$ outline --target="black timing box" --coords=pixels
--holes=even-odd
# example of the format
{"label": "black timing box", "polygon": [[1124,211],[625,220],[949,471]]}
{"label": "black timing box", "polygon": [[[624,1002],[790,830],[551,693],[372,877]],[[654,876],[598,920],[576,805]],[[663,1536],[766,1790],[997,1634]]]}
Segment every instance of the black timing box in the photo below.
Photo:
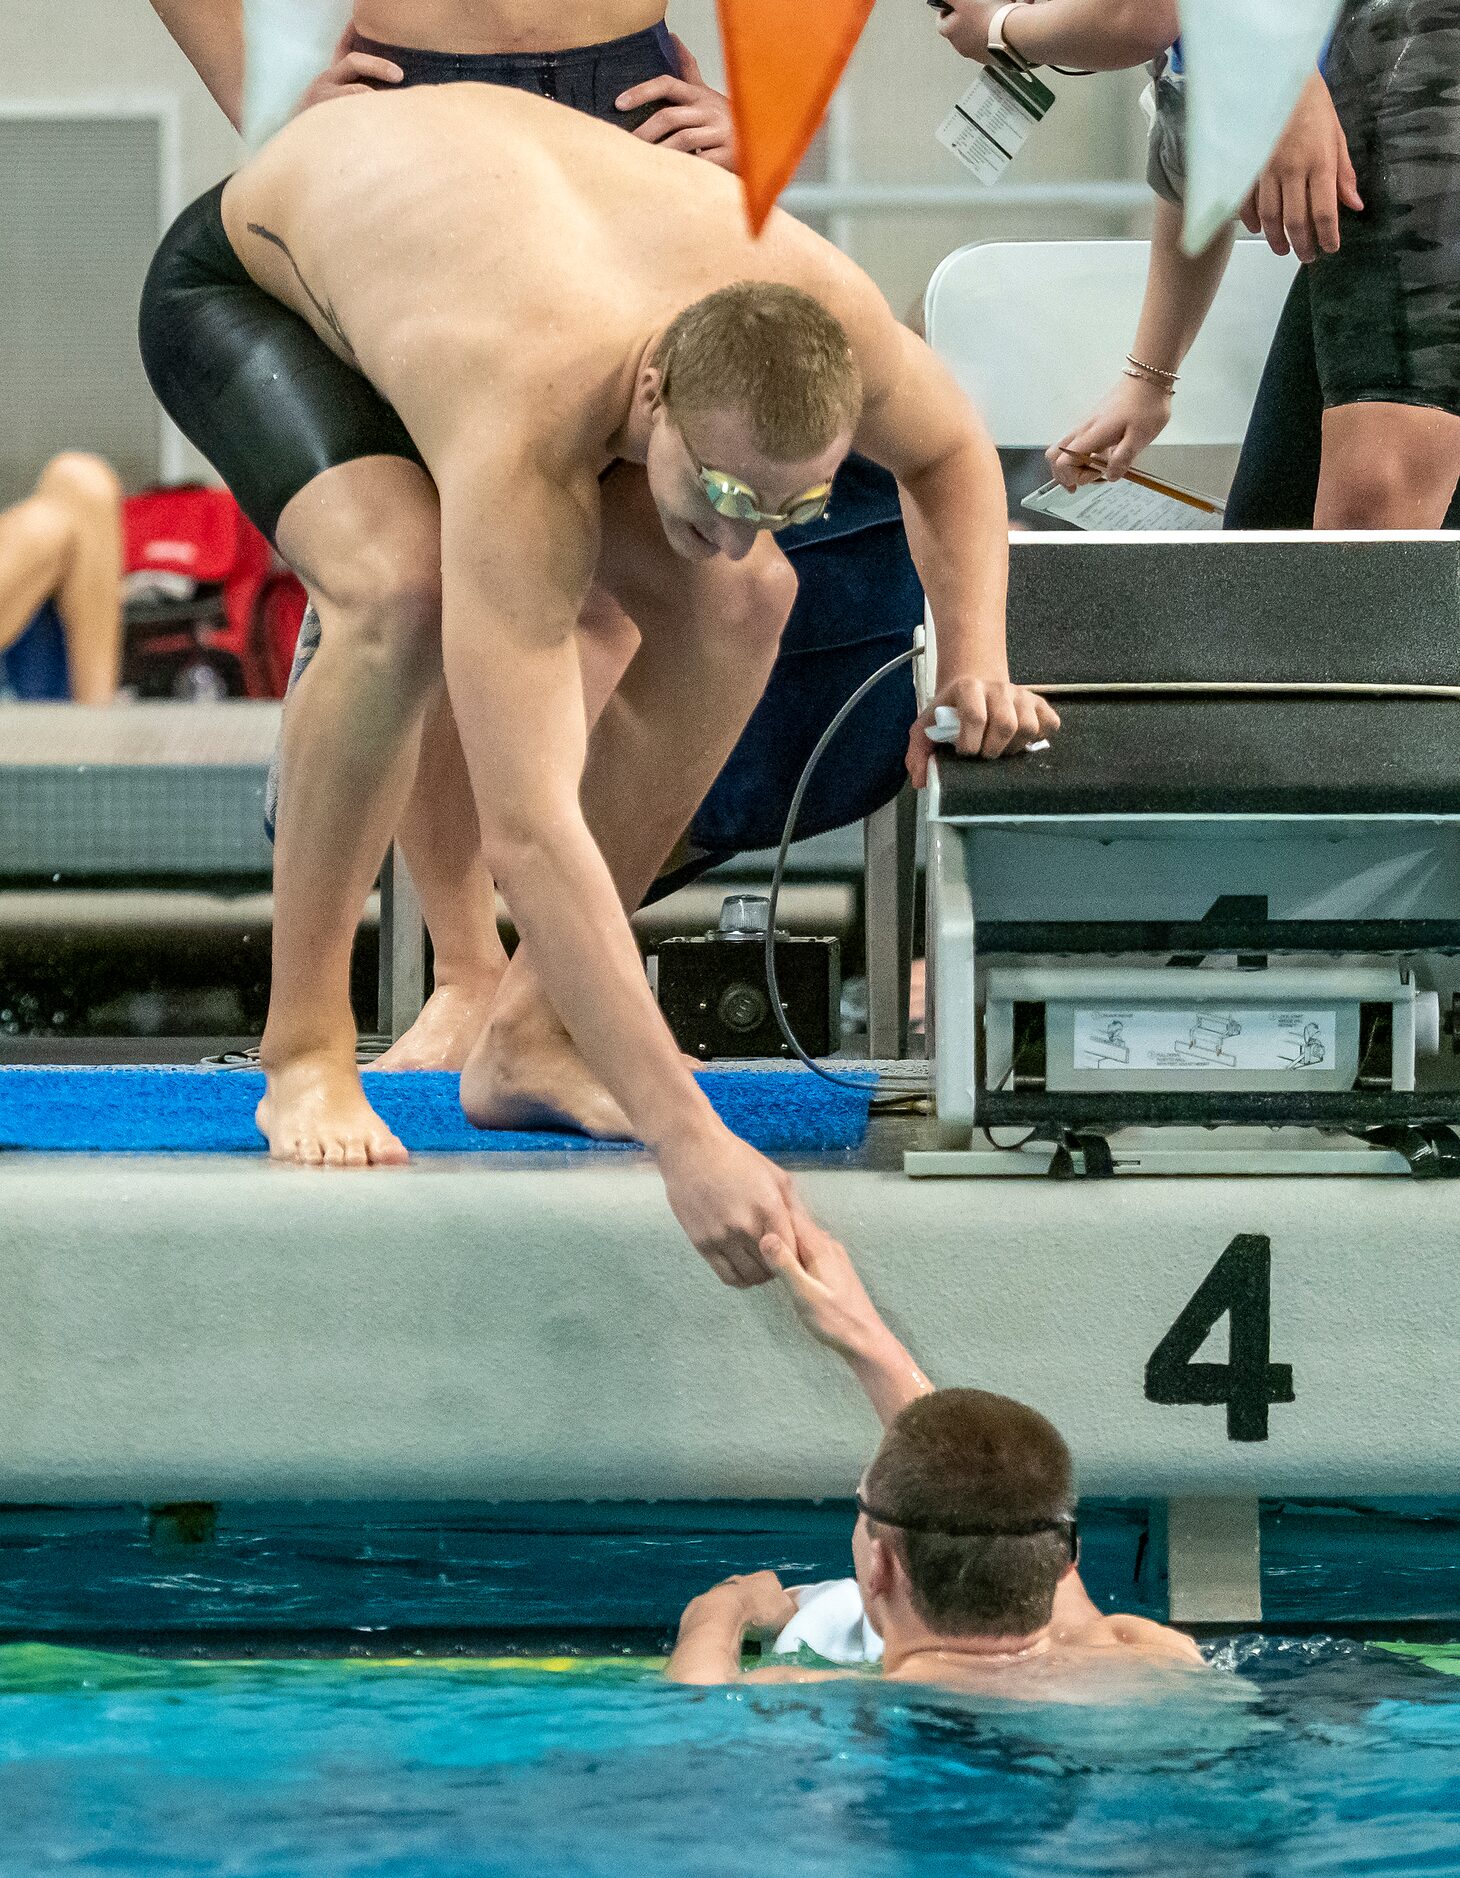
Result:
{"label": "black timing box", "polygon": [[[665,940],[657,949],[658,1002],[680,1049],[704,1061],[725,1057],[773,1058],[792,1054],[781,1033],[770,1001],[762,939],[715,934]],[[793,1033],[811,1056],[827,1056],[840,1047],[841,954],[837,939],[782,936],[775,941],[776,974],[783,1004]]]}

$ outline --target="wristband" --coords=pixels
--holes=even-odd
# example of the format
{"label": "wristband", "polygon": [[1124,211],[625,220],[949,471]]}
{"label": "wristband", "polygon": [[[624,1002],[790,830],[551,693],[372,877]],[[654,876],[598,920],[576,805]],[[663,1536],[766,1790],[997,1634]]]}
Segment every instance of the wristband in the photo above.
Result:
{"label": "wristband", "polygon": [[989,52],[1000,52],[1016,58],[1022,56],[1008,44],[1004,36],[1004,27],[1009,15],[1028,0],[1009,0],[1006,4],[1000,6],[990,19],[987,42]]}

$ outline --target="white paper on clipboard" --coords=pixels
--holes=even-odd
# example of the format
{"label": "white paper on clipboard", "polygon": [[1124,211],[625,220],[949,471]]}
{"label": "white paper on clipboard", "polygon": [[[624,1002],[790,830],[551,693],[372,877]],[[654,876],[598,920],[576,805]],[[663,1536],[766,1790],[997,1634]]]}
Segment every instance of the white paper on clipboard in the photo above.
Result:
{"label": "white paper on clipboard", "polygon": [[1072,492],[1052,481],[1024,498],[1020,506],[1033,512],[1051,516],[1085,530],[1115,532],[1220,530],[1225,506],[1215,500],[1167,484],[1156,490],[1124,479],[1116,482],[1095,481]]}

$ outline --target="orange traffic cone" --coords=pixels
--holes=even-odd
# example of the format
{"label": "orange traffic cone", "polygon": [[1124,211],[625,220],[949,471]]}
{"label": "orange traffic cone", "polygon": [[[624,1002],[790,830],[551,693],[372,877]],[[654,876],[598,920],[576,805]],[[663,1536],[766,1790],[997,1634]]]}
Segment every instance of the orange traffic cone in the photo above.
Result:
{"label": "orange traffic cone", "polygon": [[829,102],[871,12],[873,0],[757,0],[718,0],[720,27],[748,219],[753,233],[758,234],[778,197],[795,172],[819,128]]}

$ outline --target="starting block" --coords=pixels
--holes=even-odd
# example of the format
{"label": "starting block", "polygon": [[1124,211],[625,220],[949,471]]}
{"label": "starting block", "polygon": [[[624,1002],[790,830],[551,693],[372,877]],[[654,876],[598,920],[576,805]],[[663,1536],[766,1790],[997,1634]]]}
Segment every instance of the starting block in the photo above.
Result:
{"label": "starting block", "polygon": [[1012,668],[1057,704],[1064,727],[1049,749],[993,764],[939,755],[929,793],[928,913],[938,1146],[907,1155],[909,1174],[1318,1173],[1460,1174],[1460,1060],[1455,1055],[1460,912],[1460,542],[1451,536],[1048,536],[1015,540],[1009,614]]}

